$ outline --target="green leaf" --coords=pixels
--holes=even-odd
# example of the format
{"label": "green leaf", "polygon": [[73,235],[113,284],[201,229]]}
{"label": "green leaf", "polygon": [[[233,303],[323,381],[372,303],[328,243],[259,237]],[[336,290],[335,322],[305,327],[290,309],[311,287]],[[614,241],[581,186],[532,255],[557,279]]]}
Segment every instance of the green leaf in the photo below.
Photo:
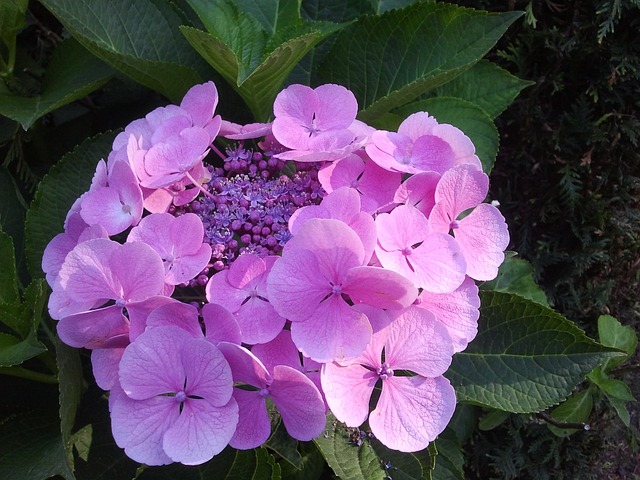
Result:
{"label": "green leaf", "polygon": [[22,97],[5,93],[0,93],[0,114],[19,122],[26,131],[41,117],[62,106],[84,97],[106,83],[114,74],[113,70],[89,52],[73,39],[69,39],[60,44],[54,52],[44,77],[40,95],[33,97]]}
{"label": "green leaf", "polygon": [[66,448],[70,464],[73,464],[73,443],[71,438],[77,410],[81,399],[83,383],[82,368],[78,349],[72,348],[64,344],[56,338],[55,352],[58,370],[60,428],[63,442]]}
{"label": "green leaf", "polygon": [[499,409],[515,413],[527,413],[541,411],[564,400],[592,369],[605,359],[618,354],[612,349],[601,345],[589,338],[573,323],[554,311],[539,304],[515,295],[497,292],[482,292],[478,335],[466,350],[455,355],[450,368],[446,374],[456,389],[458,400]]}
{"label": "green leaf", "polygon": [[377,14],[381,14],[385,12],[393,9],[402,8],[412,4],[416,2],[416,0],[370,0],[372,7]]}
{"label": "green leaf", "polygon": [[106,158],[111,149],[112,142],[115,137],[116,132],[109,132],[86,140],[61,159],[42,180],[27,214],[25,225],[26,237],[26,250],[27,264],[33,278],[44,275],[41,270],[42,255],[46,246],[55,235],[63,232],[64,220],[71,206],[77,198],[88,190],[97,164],[101,158]]}
{"label": "green leaf", "polygon": [[2,268],[0,268],[0,304],[7,304],[19,302],[20,298],[19,294],[15,255],[14,247],[12,239],[8,234],[0,231],[0,258],[3,258]]}
{"label": "green leaf", "polygon": [[462,8],[442,3],[421,2],[402,9],[389,11],[380,16],[367,16],[341,31],[335,44],[319,72],[324,81],[341,84],[353,91],[358,100],[361,111],[359,118],[367,123],[374,123],[378,116],[406,104],[423,94],[448,82],[480,60],[521,13],[513,12],[496,14]]}
{"label": "green leaf", "polygon": [[29,336],[26,340],[21,340],[14,336],[0,332],[0,367],[8,367],[21,364],[21,363],[38,355],[48,349],[38,341],[35,335]]}
{"label": "green leaf", "polygon": [[[24,224],[27,207],[23,197],[14,179],[6,167],[0,165],[0,229],[9,235],[13,240],[15,251],[15,262],[16,266],[22,266],[24,246]],[[6,255],[0,255],[0,258],[6,259]]]}
{"label": "green leaf", "polygon": [[446,123],[454,125],[466,134],[475,145],[476,153],[482,164],[484,172],[489,174],[494,164],[499,145],[499,137],[498,132],[491,118],[479,107],[468,101],[450,97],[437,97],[409,104],[392,112],[404,118],[410,114],[419,111],[425,111],[436,118],[439,123]]}
{"label": "green leaf", "polygon": [[463,469],[464,463],[464,458],[462,448],[453,431],[449,427],[435,440],[435,446],[437,450],[437,459],[432,476],[432,480],[464,480],[464,473]]}
{"label": "green leaf", "polygon": [[191,86],[202,82],[200,71],[202,67],[201,59],[193,51],[179,32],[178,27],[185,22],[169,2],[158,0],[42,0],[43,5],[60,20],[67,29],[82,45],[98,57],[134,80],[165,95],[173,102],[178,102]]}
{"label": "green leaf", "polygon": [[263,29],[272,35],[278,31],[296,24],[300,23],[300,5],[298,0],[237,0],[235,1],[240,11],[246,12],[259,21]]}
{"label": "green leaf", "polygon": [[327,423],[324,434],[313,440],[316,445],[333,471],[339,478],[351,480],[382,480],[391,477],[401,479],[429,479],[433,463],[434,451],[427,449],[421,452],[409,453],[403,453],[391,450],[387,448],[374,438],[369,437],[362,439],[359,446],[352,435],[363,432],[356,428],[349,428],[337,421],[330,412],[327,416]]}
{"label": "green leaf", "polygon": [[491,409],[488,413],[481,417],[478,423],[478,428],[482,431],[488,431],[492,430],[502,424],[511,414],[507,412],[500,410],[495,409]]}
{"label": "green leaf", "polygon": [[303,465],[303,459],[297,448],[298,446],[298,441],[289,435],[281,421],[279,420],[270,437],[264,446],[276,453],[297,469],[302,469]]}
{"label": "green leaf", "polygon": [[[560,422],[567,423],[579,423],[587,421],[591,413],[593,406],[593,396],[591,390],[587,389],[570,396],[567,400],[550,412],[551,416]],[[560,437],[565,437],[581,430],[570,428],[561,428],[548,424],[548,428],[556,435]]]}
{"label": "green leaf", "polygon": [[435,89],[432,93],[436,96],[455,97],[472,102],[485,111],[491,118],[495,118],[506,109],[523,89],[536,83],[535,82],[519,79],[495,64],[486,60],[481,60],[459,76],[442,86]]}
{"label": "green leaf", "polygon": [[300,442],[299,449],[302,460],[302,469],[298,469],[288,462],[281,462],[282,472],[283,477],[287,480],[320,480],[326,473],[325,469],[326,465],[324,458],[316,446],[313,442]]}
{"label": "green leaf", "polygon": [[516,294],[545,306],[549,306],[546,295],[540,286],[536,284],[533,278],[533,270],[529,262],[520,258],[508,257],[499,268],[498,275],[493,281],[485,282],[479,287],[483,290],[503,292]]}
{"label": "green leaf", "polygon": [[609,401],[616,411],[618,416],[626,427],[629,428],[630,426],[630,414],[626,406],[626,401],[613,397],[607,396]]}
{"label": "green leaf", "polygon": [[588,375],[588,379],[597,386],[609,397],[616,398],[625,401],[633,401],[634,398],[627,384],[622,381],[611,378],[604,373],[601,368],[596,368]]}
{"label": "green leaf", "polygon": [[601,315],[598,319],[598,330],[600,342],[604,345],[612,347],[624,351],[628,355],[608,359],[602,366],[603,372],[607,373],[617,366],[625,362],[634,352],[637,346],[638,340],[636,332],[631,328],[627,326],[623,326],[616,318],[608,315]]}
{"label": "green leaf", "polygon": [[[188,0],[202,21],[208,32],[189,27],[181,27],[182,32],[194,49],[228,81],[244,100],[257,120],[266,121],[271,113],[273,102],[284,81],[295,66],[316,44],[340,28],[340,25],[328,22],[303,22],[296,10],[297,22],[272,32],[265,29],[256,18],[240,9],[236,3],[226,0],[207,2],[203,0]],[[290,5],[286,15],[287,21],[291,21]]]}
{"label": "green leaf", "polygon": [[[0,73],[10,74],[13,70],[15,62],[16,44],[16,36],[18,32],[23,26],[25,13],[28,7],[28,0],[3,0],[0,4],[0,40],[6,46],[7,57],[6,59],[0,54]],[[3,48],[1,52],[6,51]]]}

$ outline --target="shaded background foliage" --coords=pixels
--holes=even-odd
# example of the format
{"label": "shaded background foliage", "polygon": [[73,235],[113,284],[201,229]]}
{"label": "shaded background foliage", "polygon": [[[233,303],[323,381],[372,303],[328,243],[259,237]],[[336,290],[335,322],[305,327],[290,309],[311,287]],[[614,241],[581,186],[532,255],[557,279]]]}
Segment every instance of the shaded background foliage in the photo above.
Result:
{"label": "shaded background foliage", "polygon": [[[634,0],[540,1],[514,1],[496,2],[473,0],[455,3],[496,12],[514,8],[526,11],[525,21],[513,26],[488,57],[520,78],[534,81],[496,121],[502,141],[493,173],[490,195],[501,202],[501,210],[509,223],[513,249],[533,265],[535,279],[544,289],[553,307],[595,335],[598,315],[611,314],[637,331],[640,327],[640,131],[640,3]],[[626,431],[609,406],[600,401],[589,419],[592,429],[563,439],[554,436],[533,417],[510,416],[500,427],[476,434],[466,446],[468,478],[608,478],[615,479],[640,478],[638,447],[639,414],[635,404],[631,410],[631,431]],[[628,381],[636,398],[640,393],[637,353],[631,364],[614,371],[616,377]]]}
{"label": "shaded background foliage", "polygon": [[[491,197],[498,200],[511,229],[512,249],[532,264],[534,274],[555,310],[578,322],[593,337],[597,336],[596,318],[608,312],[637,330],[640,324],[640,157],[638,150],[640,131],[640,3],[636,0],[526,1],[463,0],[449,3],[498,12],[525,10],[525,20],[515,23],[488,57],[516,76],[533,82],[496,121],[502,140],[493,172]],[[554,436],[540,416],[497,414],[474,407],[462,408],[457,415],[456,432],[465,442],[465,473],[469,479],[606,478],[631,478],[637,465],[638,415],[636,406],[631,409],[631,429],[626,431],[607,402],[598,400],[589,421],[593,429],[565,438]],[[0,116],[0,188],[19,189],[22,205],[2,213],[3,221],[9,215],[23,215],[39,180],[64,153],[94,134],[119,128],[167,101],[164,97],[113,72],[113,78],[98,90],[76,102],[53,111],[27,131]],[[29,53],[17,58],[30,61],[16,66],[14,88],[32,92],[39,88],[37,79],[47,67],[53,49],[68,35],[60,23],[36,1],[30,1],[26,27],[20,32],[20,43]],[[237,114],[244,110],[241,99],[224,81],[215,79],[224,102],[219,113],[225,118],[248,122]],[[640,395],[636,359],[612,373],[631,385],[636,398]],[[136,467],[124,458],[121,470],[130,476]],[[22,232],[9,232],[21,253]],[[77,420],[80,424],[96,412],[81,410]],[[23,278],[27,278],[25,263],[18,259]],[[22,380],[14,380],[12,390],[23,388]],[[78,473],[87,467],[78,459]],[[103,425],[105,438],[109,437],[108,426]],[[100,392],[91,390],[88,395],[100,396]],[[47,425],[32,425],[46,430]]]}

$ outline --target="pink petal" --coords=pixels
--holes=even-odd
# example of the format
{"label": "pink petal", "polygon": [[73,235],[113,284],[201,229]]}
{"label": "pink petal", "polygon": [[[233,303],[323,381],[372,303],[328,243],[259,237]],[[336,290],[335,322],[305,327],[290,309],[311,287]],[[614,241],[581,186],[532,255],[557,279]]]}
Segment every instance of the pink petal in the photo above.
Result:
{"label": "pink petal", "polygon": [[317,125],[324,130],[344,129],[349,127],[354,120],[358,111],[357,101],[353,93],[341,85],[331,84],[325,84],[316,88],[314,91],[319,101],[315,111]]}
{"label": "pink petal", "polygon": [[447,330],[441,323],[437,322],[433,314],[422,308],[412,306],[400,312],[395,312],[394,319],[387,327],[375,335],[385,337],[384,341],[385,349],[385,361],[393,370],[408,370],[426,377],[435,377],[443,374],[450,365],[453,353],[453,346]]}
{"label": "pink petal", "polygon": [[[237,311],[245,300],[249,297],[249,292],[231,285],[228,280],[229,268],[216,273],[209,279],[205,288],[206,297],[209,302],[218,304],[233,312]],[[239,259],[245,255],[240,255]],[[234,268],[232,263],[231,268]]]}
{"label": "pink petal", "polygon": [[276,365],[287,365],[300,371],[302,367],[300,360],[299,353],[291,338],[291,334],[289,330],[282,330],[274,339],[266,343],[254,345],[251,350],[263,363],[269,372],[273,373],[273,370]]}
{"label": "pink petal", "polygon": [[224,407],[230,400],[232,395],[233,383],[231,368],[221,351],[214,345],[203,338],[198,339],[192,338],[186,342],[181,352],[181,360],[186,376],[186,381],[184,387],[185,394],[200,397],[214,407]]}
{"label": "pink petal", "polygon": [[332,294],[328,299],[319,304],[315,312],[304,321],[292,323],[291,328],[292,339],[303,355],[319,362],[344,361],[354,358],[360,355],[371,339],[372,328],[366,316],[351,307],[340,297]]}
{"label": "pink petal", "polygon": [[415,207],[427,217],[428,217],[435,204],[435,190],[441,176],[435,172],[425,172],[412,175],[402,183],[395,193],[393,200],[395,202],[410,205]]}
{"label": "pink petal", "polygon": [[119,373],[120,383],[123,389],[130,398],[137,400],[143,400],[167,393],[183,391],[186,374],[182,359],[182,351],[189,340],[194,340],[187,332],[179,328],[171,326],[153,328],[142,334],[126,348],[120,363]]}
{"label": "pink petal", "polygon": [[369,413],[369,402],[375,385],[378,379],[378,375],[358,364],[351,364],[347,366],[341,366],[335,363],[327,363],[322,367],[321,380],[322,386],[328,406],[337,419],[350,427],[360,426],[367,418]]}
{"label": "pink petal", "polygon": [[285,325],[286,319],[280,316],[269,302],[256,297],[252,297],[243,304],[235,314],[242,336],[242,341],[248,344],[265,343],[275,338]]}
{"label": "pink petal", "polygon": [[480,301],[478,294],[478,288],[471,278],[467,277],[461,286],[453,292],[442,294],[435,294],[424,291],[421,295],[419,307],[427,309],[434,314],[437,320],[446,326],[452,341],[454,353],[464,350],[469,342],[474,339],[477,333]]}
{"label": "pink petal", "polygon": [[243,390],[235,388],[234,391],[234,397],[239,408],[239,418],[235,433],[228,444],[232,447],[241,450],[247,450],[259,447],[267,441],[271,432],[271,426],[269,416],[266,405],[266,396],[260,395],[260,392]]}
{"label": "pink petal", "polygon": [[410,247],[423,241],[429,230],[429,226],[427,218],[418,210],[412,206],[404,205],[399,205],[390,213],[384,213],[377,216],[375,221],[377,232],[379,246],[386,251],[402,250],[408,247]]}
{"label": "pink petal", "polygon": [[438,124],[437,120],[426,112],[417,112],[410,115],[402,122],[398,128],[398,133],[406,136],[414,141],[420,137],[426,135],[431,135],[434,129]]}
{"label": "pink petal", "polygon": [[418,376],[412,377],[402,377],[394,376],[383,381],[382,393],[376,407],[369,416],[369,425],[376,438],[389,448],[404,452],[412,452],[425,449],[445,428],[452,416],[455,409],[456,399],[453,388],[445,377],[427,378]]}
{"label": "pink petal", "polygon": [[191,116],[194,126],[203,126],[212,118],[218,102],[218,93],[215,84],[211,81],[202,84],[193,86],[185,95],[180,104],[180,107],[187,111]]}
{"label": "pink petal", "polygon": [[507,226],[504,218],[496,208],[489,204],[482,204],[477,207],[466,217],[459,221],[459,227],[454,234],[467,263],[467,275],[477,280],[492,280],[497,276],[498,268],[504,260],[504,250],[509,242],[509,235]]}
{"label": "pink petal", "polygon": [[196,308],[189,304],[178,302],[172,302],[158,307],[151,312],[147,318],[146,322],[147,328],[151,328],[167,326],[173,326],[178,327],[186,331],[194,338],[203,338],[204,336],[198,320],[198,312]]}
{"label": "pink petal", "polygon": [[323,433],[326,423],[325,408],[321,394],[311,380],[307,378],[304,374],[293,368],[285,365],[278,365],[274,367],[273,382],[269,389],[270,395],[276,407],[280,413],[287,432],[294,438],[303,441],[309,441]]}
{"label": "pink petal", "polygon": [[350,269],[343,285],[343,290],[355,304],[364,303],[376,307],[386,309],[400,309],[411,305],[417,297],[418,292],[412,281],[397,273],[383,268],[370,266],[363,266]]}
{"label": "pink petal", "polygon": [[163,449],[172,460],[188,465],[198,465],[206,462],[223,450],[228,444],[235,432],[238,421],[238,405],[233,398],[225,406],[214,406],[205,400],[188,398],[184,403],[183,410],[177,420],[166,432],[163,439]]}
{"label": "pink petal", "polygon": [[173,303],[178,303],[178,300],[168,297],[159,295],[147,298],[139,302],[126,303],[126,310],[129,318],[130,326],[130,340],[133,341],[141,334],[145,331],[146,325],[146,321],[151,312],[163,305]]}
{"label": "pink petal", "polygon": [[435,193],[435,201],[440,204],[443,204],[443,208],[451,218],[453,220],[457,219],[458,215],[469,208],[473,208],[482,203],[487,194],[489,181],[488,176],[481,171],[470,165],[460,165],[445,172],[438,183]]}
{"label": "pink petal", "polygon": [[206,338],[215,345],[223,341],[237,344],[241,344],[241,334],[239,326],[233,314],[222,306],[210,303],[206,304],[202,307],[202,315],[206,331]]}
{"label": "pink petal", "polygon": [[255,355],[245,348],[239,345],[226,342],[219,342],[218,347],[227,360],[231,368],[234,382],[240,382],[260,388],[264,388],[272,382],[272,378],[266,368],[262,363]]}
{"label": "pink petal", "polygon": [[122,307],[112,306],[68,316],[63,318],[58,322],[57,329],[59,337],[65,344],[78,348],[87,348],[92,349],[104,347],[109,340],[120,335],[128,335],[129,331],[129,324],[128,319],[122,314]]}
{"label": "pink petal", "polygon": [[109,266],[111,270],[117,277],[121,286],[124,298],[128,301],[133,302],[141,301],[158,294],[162,290],[164,283],[164,267],[158,254],[149,246],[140,242],[123,244],[112,253],[109,258]]}
{"label": "pink petal", "polygon": [[179,405],[174,398],[166,396],[158,396],[145,400],[139,401],[129,398],[116,383],[110,394],[111,422],[113,436],[118,446],[124,448],[126,455],[136,461],[149,465],[163,465],[172,463],[172,459],[165,454],[163,447],[163,438],[165,433],[177,419],[180,414]]}
{"label": "pink petal", "polygon": [[106,391],[111,390],[119,382],[118,375],[119,364],[125,348],[105,348],[103,349],[96,349],[91,352],[92,371],[97,385],[102,389]]}

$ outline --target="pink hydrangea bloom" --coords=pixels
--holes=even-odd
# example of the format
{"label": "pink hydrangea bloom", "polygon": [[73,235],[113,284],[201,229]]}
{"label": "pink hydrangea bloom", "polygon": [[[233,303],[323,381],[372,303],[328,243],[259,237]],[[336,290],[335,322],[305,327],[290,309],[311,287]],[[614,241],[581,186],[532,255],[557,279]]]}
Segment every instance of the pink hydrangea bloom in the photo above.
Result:
{"label": "pink hydrangea bloom", "polygon": [[372,214],[382,207],[392,202],[394,193],[400,185],[402,175],[398,172],[391,172],[380,167],[374,162],[369,159],[363,151],[358,151],[335,162],[325,164],[318,173],[318,178],[325,191],[329,193],[341,187],[350,187],[359,193],[361,197],[362,210]]}
{"label": "pink hydrangea bloom", "polygon": [[377,131],[372,134],[371,140],[366,146],[366,150],[371,159],[383,168],[388,170],[409,173],[417,173],[425,171],[433,171],[441,174],[455,165],[467,163],[481,167],[480,161],[475,154],[475,147],[469,138],[457,128],[448,124],[439,124],[436,119],[425,112],[417,112],[406,118],[399,127],[397,132]]}
{"label": "pink hydrangea bloom", "polygon": [[350,128],[355,121],[358,108],[355,96],[343,86],[331,84],[321,85],[315,89],[302,85],[295,84],[288,87],[279,93],[274,103],[274,120],[272,126],[272,132],[278,143],[292,150],[277,155],[278,158],[305,161],[336,160],[346,156],[361,145],[354,142],[356,135]]}
{"label": "pink hydrangea bloom", "polygon": [[253,123],[242,125],[224,120],[222,120],[219,136],[234,140],[238,140],[253,139],[263,137],[271,133],[271,123]]}
{"label": "pink hydrangea bloom", "polygon": [[464,281],[466,265],[458,246],[451,236],[441,233],[430,233],[428,219],[416,208],[408,205],[402,205],[395,208],[392,212],[379,214],[375,220],[378,236],[378,243],[375,250],[376,256],[383,267],[399,273],[412,280],[417,287],[436,293],[443,293],[455,290]]}
{"label": "pink hydrangea bloom", "polygon": [[[468,275],[477,280],[491,280],[497,276],[498,267],[504,260],[504,252],[509,242],[508,228],[504,219],[497,208],[490,204],[482,203],[488,191],[488,176],[473,166],[461,165],[446,172],[438,183],[435,194],[436,203],[429,217],[429,224],[434,231],[445,233],[452,232],[466,261]],[[462,219],[461,214],[470,209],[474,209]]]}
{"label": "pink hydrangea bloom", "polygon": [[271,432],[270,419],[265,398],[270,397],[280,414],[284,425],[289,435],[298,440],[308,441],[320,435],[324,429],[326,421],[324,402],[318,390],[311,380],[298,370],[287,365],[275,365],[271,374],[257,357],[245,348],[235,344],[222,342],[218,345],[231,366],[234,382],[248,387],[247,389],[235,387],[233,395],[239,407],[239,420],[236,431],[230,442],[231,446],[238,449],[248,449],[255,448],[266,442]]}
{"label": "pink hydrangea bloom", "polygon": [[141,220],[138,226],[134,227],[128,235],[127,242],[143,242],[150,246],[159,254],[163,261],[165,272],[165,283],[172,286],[181,284],[197,276],[207,265],[211,258],[211,246],[203,242],[204,234],[204,228],[201,220],[195,213],[187,213],[178,217],[165,213],[150,214]]}
{"label": "pink hydrangea bloom", "polygon": [[254,254],[243,254],[236,258],[229,268],[221,271],[212,276],[206,286],[206,297],[209,302],[218,304],[226,308],[234,314],[240,327],[243,342],[248,344],[265,343],[275,338],[285,325],[286,319],[279,315],[269,301],[266,282],[271,268],[278,257],[272,256],[262,258]]}
{"label": "pink hydrangea bloom", "polygon": [[112,389],[110,401],[112,429],[115,441],[132,459],[148,465],[160,465],[176,462],[192,465],[202,464],[224,449],[234,434],[238,420],[238,405],[232,396],[233,378],[228,362],[216,346],[206,340],[194,338],[178,327],[168,326],[155,328],[143,334],[134,342],[127,347],[120,363],[119,373],[120,385]]}
{"label": "pink hydrangea bloom", "polygon": [[294,342],[304,355],[320,362],[349,359],[358,356],[370,341],[372,329],[366,315],[352,308],[345,297],[355,304],[363,303],[383,308],[399,309],[410,305],[417,296],[417,290],[410,281],[398,273],[381,268],[365,266],[365,250],[359,237],[351,228],[341,221],[333,219],[311,219],[304,223],[295,236],[285,245],[282,257],[275,262],[267,283],[269,299],[280,315],[292,321],[291,331]]}
{"label": "pink hydrangea bloom", "polygon": [[440,175],[434,172],[425,172],[412,175],[403,182],[396,191],[392,200],[397,204],[404,204],[413,206],[423,213],[427,218],[435,204],[435,193],[436,187],[441,177]]}
{"label": "pink hydrangea bloom", "polygon": [[[442,432],[453,415],[456,402],[454,390],[447,379],[442,376],[450,364],[453,351],[447,331],[427,310],[411,307],[395,314],[393,321],[375,333],[370,344],[361,356],[348,362],[325,364],[321,376],[322,385],[329,406],[337,419],[352,427],[360,426],[368,417],[370,429],[377,439],[391,449],[407,452],[422,450]],[[369,414],[369,402],[377,382],[382,384],[380,397],[374,409]],[[395,373],[400,370],[412,371],[412,376],[400,376]]]}

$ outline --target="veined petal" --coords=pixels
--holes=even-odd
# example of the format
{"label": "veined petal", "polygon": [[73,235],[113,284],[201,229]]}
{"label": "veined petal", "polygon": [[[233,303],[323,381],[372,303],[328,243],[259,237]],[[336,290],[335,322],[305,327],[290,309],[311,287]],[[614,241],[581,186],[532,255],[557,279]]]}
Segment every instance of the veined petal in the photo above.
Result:
{"label": "veined petal", "polygon": [[343,284],[343,290],[355,304],[362,303],[385,309],[400,309],[411,305],[418,295],[418,291],[413,282],[402,275],[393,271],[378,267],[368,266],[350,268]]}
{"label": "veined petal", "polygon": [[408,377],[393,376],[383,381],[382,393],[376,407],[369,416],[369,425],[376,438],[389,448],[405,452],[413,452],[422,450],[442,432],[450,420],[455,409],[456,400],[454,390],[447,379],[443,377],[425,378],[420,376]]}
{"label": "veined petal", "polygon": [[367,418],[369,414],[369,402],[375,385],[378,379],[376,373],[365,368],[361,365],[352,363],[346,366],[341,366],[335,363],[328,363],[323,366],[321,376],[322,387],[328,406],[338,420],[350,427],[360,426]]}
{"label": "veined petal", "polygon": [[298,370],[285,365],[275,365],[273,376],[273,382],[269,389],[270,395],[276,407],[280,413],[287,432],[294,438],[303,441],[308,441],[320,435],[324,430],[326,423],[325,406],[321,395],[314,383]]}
{"label": "veined petal", "polygon": [[108,307],[80,313],[62,318],[58,323],[57,328],[58,334],[63,342],[68,345],[77,348],[86,348],[91,349],[102,348],[109,339],[122,335],[129,335],[129,322],[122,312],[122,308],[114,305]]}
{"label": "veined petal", "polygon": [[266,397],[261,395],[259,391],[249,391],[236,388],[234,390],[234,397],[237,403],[239,410],[239,420],[234,434],[229,443],[231,447],[241,450],[246,450],[256,448],[265,443],[271,434],[271,428],[270,421],[266,405]]}

